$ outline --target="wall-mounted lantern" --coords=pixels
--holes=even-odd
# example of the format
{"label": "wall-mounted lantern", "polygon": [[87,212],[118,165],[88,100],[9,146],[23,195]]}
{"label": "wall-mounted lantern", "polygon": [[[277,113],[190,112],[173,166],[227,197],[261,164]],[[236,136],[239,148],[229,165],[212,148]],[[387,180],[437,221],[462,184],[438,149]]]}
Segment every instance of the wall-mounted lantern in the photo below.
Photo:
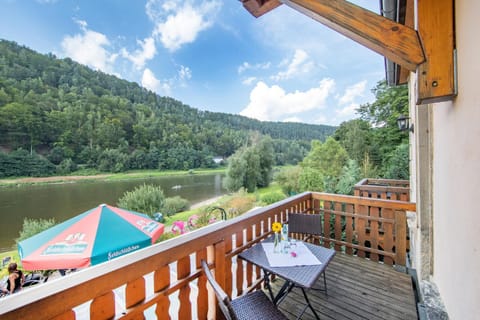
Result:
{"label": "wall-mounted lantern", "polygon": [[410,118],[405,116],[406,115],[400,115],[397,119],[397,123],[400,131],[407,131],[407,130],[413,133],[414,131],[414,126],[412,123],[410,126],[409,122]]}

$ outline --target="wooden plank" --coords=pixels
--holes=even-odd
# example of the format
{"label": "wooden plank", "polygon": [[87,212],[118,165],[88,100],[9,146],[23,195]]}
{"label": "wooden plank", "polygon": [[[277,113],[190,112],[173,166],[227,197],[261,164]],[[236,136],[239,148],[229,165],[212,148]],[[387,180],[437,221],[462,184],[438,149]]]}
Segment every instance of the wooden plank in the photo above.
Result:
{"label": "wooden plank", "polygon": [[[384,250],[387,251],[392,252],[394,243],[394,235],[393,230],[394,232],[393,224],[391,223],[385,222],[387,223],[383,223],[384,234],[383,235],[383,241],[382,245]],[[394,218],[393,210],[389,209],[382,209],[382,215],[386,218]],[[385,256],[384,259],[384,263],[385,263],[389,265],[393,265],[393,260],[391,257]]]}
{"label": "wooden plank", "polygon": [[128,282],[126,286],[125,292],[126,296],[125,300],[126,308],[129,308],[144,300],[146,295],[145,290],[145,279],[142,277],[135,280]]}
{"label": "wooden plank", "polygon": [[[226,280],[225,287],[223,288],[227,295],[231,297],[232,295],[233,282],[232,275],[233,277],[232,272],[226,272]],[[233,246],[233,242],[231,234],[230,236],[225,236],[225,251],[227,254],[231,252],[232,252]],[[225,262],[225,269],[228,270],[232,270],[232,260],[230,259],[226,259]]]}
{"label": "wooden plank", "polygon": [[[235,256],[237,269],[236,274],[236,280],[237,296],[239,296],[243,294],[244,274],[244,264],[243,260],[242,260]],[[236,233],[236,248],[240,247],[244,244],[243,235],[243,231]]]}
{"label": "wooden plank", "polygon": [[[189,283],[187,283],[180,288],[178,297],[180,305],[178,316],[179,316],[179,319],[191,319],[191,312],[190,293],[191,289]],[[191,271],[190,266],[190,256],[188,255],[180,259],[177,263],[177,279],[181,280],[189,276]]]}
{"label": "wooden plank", "polygon": [[331,218],[331,213],[330,213],[334,208],[333,203],[332,205],[331,201],[328,201],[324,202],[324,237],[325,235],[324,247],[330,248],[330,243],[331,243],[328,239],[332,238],[331,237],[331,222],[330,224]]}
{"label": "wooden plank", "polygon": [[[167,289],[170,285],[170,270],[168,265],[162,267],[154,272],[154,292],[158,292]],[[170,301],[166,295],[160,297],[155,310],[158,319],[165,319],[169,318],[169,313]]]}
{"label": "wooden plank", "polygon": [[[355,220],[355,233],[357,237],[357,241],[360,246],[365,246],[366,234],[367,221],[368,207],[364,205],[360,205],[355,207],[355,211],[361,216],[365,216],[365,218],[360,217],[356,217]],[[365,251],[359,249],[356,254],[360,257],[365,257]]]}
{"label": "wooden plank", "polygon": [[115,315],[115,303],[113,290],[101,296],[95,298],[92,302],[90,306],[90,318],[97,320],[112,319]]}
{"label": "wooden plank", "polygon": [[455,80],[454,51],[455,47],[454,38],[454,0],[417,0],[417,24],[418,32],[421,38],[427,60],[419,66],[417,72],[416,90],[417,104],[424,104],[450,100],[456,95]]}
{"label": "wooden plank", "polygon": [[[343,215],[338,214],[334,214],[335,220],[334,228],[335,232],[335,239],[338,240],[342,241],[342,219],[344,219]],[[342,208],[342,204],[337,202],[335,204],[335,211],[337,212],[341,212]],[[341,250],[341,246],[340,245],[336,243],[334,247],[336,251],[340,251]]]}
{"label": "wooden plank", "polygon": [[425,61],[425,57],[423,51],[419,38],[415,30],[395,22],[380,15],[344,0],[280,0],[285,4],[314,19],[332,29],[378,53],[390,60],[412,71],[416,70],[419,64]]}
{"label": "wooden plank", "polygon": [[[254,268],[253,264],[249,263],[246,266],[246,277],[247,277],[246,281],[247,287],[250,287],[252,284],[254,280],[253,277],[253,268]],[[253,238],[253,234],[252,227],[250,227],[246,229],[246,238],[247,242],[250,242]]]}
{"label": "wooden plank", "polygon": [[[223,288],[225,287],[225,283],[226,275],[227,270],[225,270],[225,241],[220,241],[214,245],[214,255],[215,267],[214,274],[216,282]],[[215,318],[218,318],[222,319],[223,314],[220,308],[218,303],[216,304]],[[179,319],[184,319],[183,317]],[[227,271],[230,272],[230,270]],[[216,302],[216,296],[215,299]]]}
{"label": "wooden plank", "polygon": [[66,312],[51,319],[52,320],[74,320],[76,319],[76,315],[74,311],[72,310],[70,310]]}
{"label": "wooden plank", "polygon": [[[372,220],[370,220],[370,229],[369,236],[370,244],[371,248],[378,249],[379,231],[379,225],[378,221]],[[379,217],[379,208],[377,207],[371,207],[370,210],[370,216],[373,217]],[[375,253],[371,253],[369,258],[373,261],[377,261],[379,260],[379,256]]]}
{"label": "wooden plank", "polygon": [[[197,285],[198,289],[198,293],[196,303],[198,318],[201,319],[207,319],[208,309],[208,296],[207,283],[207,279],[203,271],[201,275],[198,279]],[[197,251],[195,256],[196,262],[195,262],[197,270],[201,269],[201,261],[203,260],[207,261],[207,256],[206,247],[204,249]]]}
{"label": "wooden plank", "polygon": [[395,264],[403,266],[407,265],[406,264],[406,250],[407,228],[406,213],[403,211],[395,211],[395,221],[396,219],[395,228],[395,251],[396,255]]}
{"label": "wooden plank", "polygon": [[[347,215],[346,220],[346,228],[345,226],[346,237],[345,241],[349,243],[353,243],[353,218]],[[354,208],[352,204],[346,204],[345,212],[349,213],[353,213]],[[353,249],[350,247],[346,247],[346,253],[351,255],[352,253],[353,255]]]}

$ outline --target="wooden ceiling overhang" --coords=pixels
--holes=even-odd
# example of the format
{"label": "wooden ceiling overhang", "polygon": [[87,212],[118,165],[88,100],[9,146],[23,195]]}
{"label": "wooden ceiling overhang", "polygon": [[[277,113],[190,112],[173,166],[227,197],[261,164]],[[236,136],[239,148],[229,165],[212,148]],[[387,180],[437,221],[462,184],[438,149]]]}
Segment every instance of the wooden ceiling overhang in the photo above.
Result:
{"label": "wooden ceiling overhang", "polygon": [[[353,40],[378,53],[400,67],[397,82],[405,81],[410,71],[415,73],[417,86],[416,95],[417,104],[422,104],[450,100],[456,95],[455,71],[454,13],[454,0],[416,0],[416,9],[414,0],[382,0],[393,1],[397,5],[402,6],[402,11],[405,15],[399,23],[399,19],[392,20],[344,0],[240,0],[245,8],[255,17],[259,17],[283,4],[287,5]],[[417,25],[414,29],[414,19],[415,11],[417,16]]]}

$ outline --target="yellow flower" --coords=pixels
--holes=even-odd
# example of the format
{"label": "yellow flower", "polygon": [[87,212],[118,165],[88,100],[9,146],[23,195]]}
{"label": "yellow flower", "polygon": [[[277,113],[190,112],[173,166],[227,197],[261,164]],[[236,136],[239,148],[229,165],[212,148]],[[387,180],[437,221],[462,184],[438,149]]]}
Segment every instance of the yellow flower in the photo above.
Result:
{"label": "yellow flower", "polygon": [[274,222],[272,225],[272,231],[276,232],[280,232],[282,228],[282,226],[280,222]]}

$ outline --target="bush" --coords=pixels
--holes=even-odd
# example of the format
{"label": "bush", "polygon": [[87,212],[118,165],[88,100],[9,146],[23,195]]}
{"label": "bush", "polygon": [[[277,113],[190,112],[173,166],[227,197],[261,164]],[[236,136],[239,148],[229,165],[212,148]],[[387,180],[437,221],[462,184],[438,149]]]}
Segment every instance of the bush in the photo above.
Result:
{"label": "bush", "polygon": [[176,197],[170,197],[165,199],[163,207],[161,210],[162,213],[167,216],[171,216],[179,212],[185,211],[189,209],[189,201],[179,196],[174,196]]}
{"label": "bush", "polygon": [[261,202],[262,202],[266,205],[268,205],[282,200],[286,198],[285,194],[284,194],[280,192],[271,192],[265,194],[260,197]]}
{"label": "bush", "polygon": [[51,218],[52,219],[34,219],[24,218],[22,229],[19,233],[19,237],[15,241],[19,242],[30,237],[39,233],[55,225],[56,224],[55,219]]}
{"label": "bush", "polygon": [[290,167],[284,168],[279,172],[275,176],[275,181],[281,186],[282,190],[285,194],[290,195],[300,192],[299,179],[302,169],[298,166],[294,167]]}
{"label": "bush", "polygon": [[48,160],[35,153],[31,154],[27,150],[19,149],[8,154],[1,153],[0,160],[0,177],[23,176],[47,176],[55,173],[55,166]]}
{"label": "bush", "polygon": [[77,170],[77,166],[70,157],[66,159],[62,160],[62,162],[58,165],[56,170],[58,174],[68,174],[73,172]]}
{"label": "bush", "polygon": [[160,187],[152,185],[148,185],[144,184],[144,185],[137,187],[132,191],[125,192],[123,196],[118,200],[118,206],[125,209],[134,211],[152,216],[156,212],[160,212],[164,206],[165,198],[163,191]]}

